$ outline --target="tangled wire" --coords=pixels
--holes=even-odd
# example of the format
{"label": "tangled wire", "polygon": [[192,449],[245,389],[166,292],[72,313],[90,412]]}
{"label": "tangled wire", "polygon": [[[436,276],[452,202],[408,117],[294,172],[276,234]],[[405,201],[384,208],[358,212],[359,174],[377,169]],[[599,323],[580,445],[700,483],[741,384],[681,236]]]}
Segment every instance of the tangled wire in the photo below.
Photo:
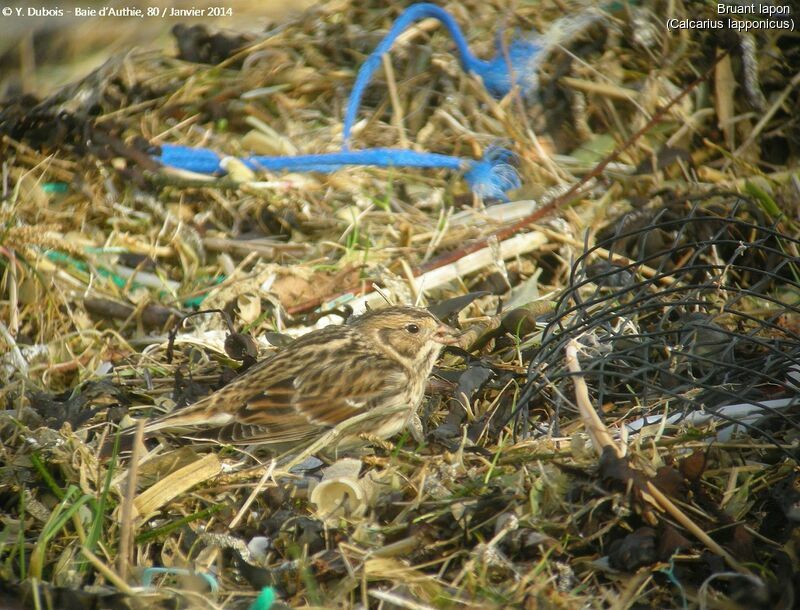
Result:
{"label": "tangled wire", "polygon": [[737,194],[718,193],[669,201],[656,211],[647,210],[625,216],[572,264],[569,283],[542,335],[542,344],[532,358],[520,403],[528,408],[541,399],[553,415],[553,426],[557,431],[559,411],[570,406],[571,375],[562,362],[566,343],[577,338],[582,347],[581,370],[596,405],[610,405],[628,420],[633,414],[641,418],[627,425],[631,431],[666,417],[669,424],[698,422],[700,416],[720,419],[729,437],[737,426],[773,444],[795,460],[776,436],[779,432],[798,429],[797,407],[800,402],[800,240],[787,234],[780,221],[771,221],[759,206]]}

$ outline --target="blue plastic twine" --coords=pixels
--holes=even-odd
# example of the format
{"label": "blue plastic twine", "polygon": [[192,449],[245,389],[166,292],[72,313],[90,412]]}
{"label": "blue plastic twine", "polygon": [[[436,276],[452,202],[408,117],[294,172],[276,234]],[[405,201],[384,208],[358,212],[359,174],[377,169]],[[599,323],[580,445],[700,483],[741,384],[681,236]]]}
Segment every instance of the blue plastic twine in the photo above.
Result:
{"label": "blue plastic twine", "polygon": [[[489,148],[482,160],[474,160],[433,153],[427,153],[401,149],[378,148],[356,151],[345,151],[334,153],[303,155],[291,157],[273,156],[252,156],[240,160],[252,170],[278,170],[331,172],[348,165],[368,165],[380,167],[400,167],[441,168],[462,171],[473,192],[480,197],[507,201],[506,191],[518,188],[521,184],[518,174],[510,162],[514,155],[508,150],[500,148]],[[167,166],[205,174],[223,174],[225,171],[221,164],[223,157],[211,150],[177,145],[162,145],[160,155],[155,158]]]}
{"label": "blue plastic twine", "polygon": [[[510,151],[499,148],[489,148],[482,160],[467,159],[434,153],[388,148],[377,148],[353,151],[348,149],[352,130],[363,95],[382,60],[398,36],[413,23],[424,18],[437,18],[447,29],[455,41],[462,68],[479,76],[489,93],[498,98],[507,94],[517,84],[523,94],[529,94],[537,88],[539,60],[555,42],[535,36],[528,40],[515,40],[506,48],[499,44],[496,56],[489,60],[481,60],[470,51],[466,40],[454,18],[444,9],[427,2],[413,5],[400,15],[386,35],[360,68],[348,101],[344,119],[342,152],[305,155],[291,157],[275,156],[253,156],[241,160],[251,169],[275,171],[332,172],[344,166],[408,167],[448,169],[462,171],[473,193],[482,198],[508,201],[507,192],[521,186],[519,175],[511,163],[513,155]],[[165,165],[207,174],[220,174],[225,173],[220,163],[222,158],[216,152],[206,149],[164,144],[157,159]],[[583,26],[578,19],[577,24],[566,28],[567,33]]]}
{"label": "blue plastic twine", "polygon": [[433,4],[427,3],[419,3],[411,6],[398,17],[389,31],[359,69],[345,112],[343,133],[345,150],[349,145],[351,132],[365,91],[382,62],[382,56],[389,51],[397,38],[414,22],[428,18],[437,19],[446,27],[455,42],[463,70],[479,75],[487,91],[496,98],[501,98],[507,94],[515,84],[519,84],[523,94],[528,94],[538,84],[535,76],[538,69],[538,55],[542,48],[538,43],[520,39],[514,41],[504,50],[499,42],[496,56],[488,61],[479,59],[470,50],[463,34],[454,18],[445,10]]}

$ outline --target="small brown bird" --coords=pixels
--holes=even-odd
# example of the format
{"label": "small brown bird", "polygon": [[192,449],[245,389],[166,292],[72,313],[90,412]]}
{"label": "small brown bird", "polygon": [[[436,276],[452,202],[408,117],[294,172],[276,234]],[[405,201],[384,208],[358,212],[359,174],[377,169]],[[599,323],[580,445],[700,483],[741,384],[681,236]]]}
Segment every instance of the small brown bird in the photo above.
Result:
{"label": "small brown bird", "polygon": [[422,401],[427,379],[443,347],[458,342],[458,332],[424,309],[411,307],[391,307],[368,312],[343,325],[331,326],[304,335],[277,353],[256,365],[225,387],[193,404],[149,422],[145,427],[145,435],[161,430],[196,438],[211,438],[231,444],[264,446],[275,451],[283,451],[313,441],[329,430],[359,415],[370,413],[336,443],[341,448],[357,443],[358,434],[365,432],[380,438],[388,438],[410,424],[417,437],[420,430],[416,410]]}

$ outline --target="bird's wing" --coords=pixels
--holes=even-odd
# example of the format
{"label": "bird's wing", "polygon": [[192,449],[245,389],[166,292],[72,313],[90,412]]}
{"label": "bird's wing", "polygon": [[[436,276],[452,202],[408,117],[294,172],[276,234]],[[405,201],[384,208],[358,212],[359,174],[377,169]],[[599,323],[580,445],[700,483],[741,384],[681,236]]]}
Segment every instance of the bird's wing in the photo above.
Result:
{"label": "bird's wing", "polygon": [[291,377],[281,381],[260,392],[246,398],[239,406],[234,423],[220,430],[223,437],[233,442],[258,442],[270,444],[280,444],[304,440],[360,413],[360,405],[338,397],[304,393],[296,387],[298,377]]}
{"label": "bird's wing", "polygon": [[235,444],[258,444],[277,445],[305,441],[351,418],[388,402],[402,393],[408,381],[404,372],[381,355],[367,354],[354,367],[352,358],[333,362],[327,367],[309,366],[299,358],[297,366],[288,366],[279,354],[256,369],[252,369],[225,387],[194,404],[150,422],[145,428],[146,433],[163,430],[192,435],[199,431],[215,431],[204,435]]}

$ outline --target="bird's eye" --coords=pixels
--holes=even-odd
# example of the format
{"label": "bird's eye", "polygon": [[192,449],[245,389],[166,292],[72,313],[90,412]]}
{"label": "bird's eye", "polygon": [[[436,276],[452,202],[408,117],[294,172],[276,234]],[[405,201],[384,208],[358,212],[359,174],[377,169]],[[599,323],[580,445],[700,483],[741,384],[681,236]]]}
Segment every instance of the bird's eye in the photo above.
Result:
{"label": "bird's eye", "polygon": [[420,329],[418,325],[411,323],[413,324],[408,324],[405,328],[409,333],[414,334],[418,333]]}

